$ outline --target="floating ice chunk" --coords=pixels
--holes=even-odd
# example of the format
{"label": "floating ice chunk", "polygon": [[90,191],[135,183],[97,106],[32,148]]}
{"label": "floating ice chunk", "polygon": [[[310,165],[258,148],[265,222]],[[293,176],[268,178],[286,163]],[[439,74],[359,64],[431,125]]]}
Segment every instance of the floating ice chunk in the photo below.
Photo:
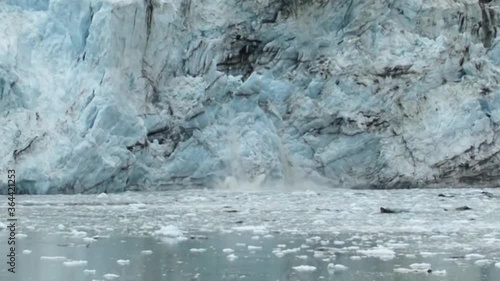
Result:
{"label": "floating ice chunk", "polygon": [[188,240],[188,238],[184,236],[183,237],[183,233],[177,226],[171,225],[166,225],[168,226],[163,226],[158,230],[154,232],[155,235],[163,237],[162,240],[164,243],[171,244],[175,244],[179,242]]}
{"label": "floating ice chunk", "polygon": [[150,255],[154,252],[151,250],[143,250],[142,252],[141,250],[141,255]]}
{"label": "floating ice chunk", "polygon": [[343,241],[337,241],[337,240],[333,242],[335,246],[336,245],[343,245],[346,243]]}
{"label": "floating ice chunk", "polygon": [[84,269],[83,271],[84,275],[94,275],[96,274],[96,270],[94,270]]}
{"label": "floating ice chunk", "polygon": [[92,243],[96,241],[96,239],[90,237],[86,237],[82,239],[84,241],[82,242],[88,243]]}
{"label": "floating ice chunk", "polygon": [[239,257],[235,256],[237,255],[231,254],[227,256],[227,258],[229,261],[233,261],[237,259]]}
{"label": "floating ice chunk", "polygon": [[391,260],[395,258],[395,252],[390,249],[382,247],[376,247],[371,249],[365,250],[357,250],[359,251],[357,252],[370,257],[375,257],[385,261]]}
{"label": "floating ice chunk", "polygon": [[66,261],[67,259],[66,257],[60,256],[42,256],[41,255],[40,260],[55,261]]}
{"label": "floating ice chunk", "polygon": [[288,247],[284,244],[278,244],[277,247],[280,248],[285,248]]}
{"label": "floating ice chunk", "polygon": [[410,264],[410,268],[412,269],[419,270],[427,270],[431,268],[431,265],[427,263],[413,263],[415,264]]}
{"label": "floating ice chunk", "polygon": [[296,266],[291,268],[299,272],[312,272],[316,270],[316,267],[307,265],[299,265],[301,266]]}
{"label": "floating ice chunk", "polygon": [[109,196],[105,193],[99,193],[101,194],[97,195],[97,198],[100,199],[108,198]]}
{"label": "floating ice chunk", "polygon": [[234,250],[229,248],[226,248],[222,250],[224,252],[222,253],[226,253],[229,254],[234,252]]}
{"label": "floating ice chunk", "polygon": [[314,225],[324,225],[327,223],[323,220],[316,220],[311,223]]}
{"label": "floating ice chunk", "polygon": [[84,231],[80,231],[73,229],[71,232],[71,238],[83,238],[87,237],[88,233]]}
{"label": "floating ice chunk", "polygon": [[162,226],[160,229],[160,230],[155,231],[155,234],[161,236],[172,237],[176,237],[183,236],[183,232],[176,226],[172,225],[168,225],[166,226]]}
{"label": "floating ice chunk", "polygon": [[208,249],[202,248],[194,248],[190,249],[190,252],[195,253],[202,253],[206,251]]}
{"label": "floating ice chunk", "polygon": [[266,239],[270,239],[274,238],[274,236],[270,234],[267,234],[262,237]]}
{"label": "floating ice chunk", "polygon": [[0,230],[6,229],[7,227],[7,225],[1,222],[0,223]]}
{"label": "floating ice chunk", "polygon": [[24,249],[22,253],[25,254],[30,254],[33,252],[30,250],[26,249],[25,251]]}
{"label": "floating ice chunk", "polygon": [[117,259],[117,264],[122,265],[120,266],[128,265],[130,264],[130,260],[123,260],[119,259],[118,261]]}
{"label": "floating ice chunk", "polygon": [[67,267],[75,267],[86,266],[88,262],[83,260],[73,260],[71,261],[67,261],[63,262],[63,265]]}
{"label": "floating ice chunk", "polygon": [[407,268],[396,268],[395,267],[394,272],[399,273],[400,273],[404,274],[413,272],[414,270]]}
{"label": "floating ice chunk", "polygon": [[296,257],[296,258],[305,260],[306,259],[309,257],[306,255],[299,255],[297,256]]}
{"label": "floating ice chunk", "polygon": [[405,257],[408,258],[412,258],[410,259],[416,258],[416,255],[412,254],[406,254]]}
{"label": "floating ice chunk", "polygon": [[103,274],[103,278],[105,278],[107,280],[113,280],[118,278],[121,276],[114,274],[109,273],[104,275]]}
{"label": "floating ice chunk", "polygon": [[491,261],[487,259],[479,259],[481,260],[477,260],[473,263],[476,265],[482,267],[487,266],[491,264]]}
{"label": "floating ice chunk", "polygon": [[485,256],[480,254],[472,253],[473,254],[469,254],[465,255],[465,259],[470,260],[480,259],[484,259],[485,257]]}
{"label": "floating ice chunk", "polygon": [[293,248],[291,249],[287,249],[280,251],[284,254],[296,253],[300,251],[301,248]]}
{"label": "floating ice chunk", "polygon": [[253,246],[249,245],[248,248],[248,250],[253,251],[257,250],[261,250],[262,248],[262,246]]}
{"label": "floating ice chunk", "polygon": [[239,247],[246,247],[246,244],[242,243],[236,243],[236,246]]}
{"label": "floating ice chunk", "polygon": [[285,254],[282,252],[273,252],[277,257],[282,258]]}
{"label": "floating ice chunk", "polygon": [[318,242],[322,240],[321,237],[317,236],[313,237],[304,239],[306,240],[306,244],[315,244],[320,243]]}
{"label": "floating ice chunk", "polygon": [[432,274],[439,276],[447,276],[447,271],[445,270],[435,270],[437,271],[433,271]]}
{"label": "floating ice chunk", "polygon": [[449,239],[449,236],[443,235],[435,235],[428,237],[433,240],[440,240]]}
{"label": "floating ice chunk", "polygon": [[345,271],[349,268],[348,267],[340,264],[335,264],[333,267],[333,270],[336,272]]}
{"label": "floating ice chunk", "polygon": [[437,253],[431,252],[420,252],[420,255],[423,257],[431,257],[437,255]]}
{"label": "floating ice chunk", "polygon": [[495,267],[500,268],[500,262],[496,262],[498,263],[495,263]]}
{"label": "floating ice chunk", "polygon": [[258,236],[254,236],[250,238],[253,240],[260,240],[260,237]]}
{"label": "floating ice chunk", "polygon": [[259,232],[263,232],[267,233],[266,227],[264,226],[254,226],[248,225],[250,226],[240,226],[234,227],[231,229],[238,231],[252,231],[256,234],[259,234]]}
{"label": "floating ice chunk", "polygon": [[59,224],[57,228],[59,229],[57,230],[61,230],[61,231],[65,229],[65,226],[61,224]]}
{"label": "floating ice chunk", "polygon": [[353,260],[361,260],[361,257],[359,256],[351,256],[350,259]]}
{"label": "floating ice chunk", "polygon": [[20,233],[18,233],[16,237],[16,238],[20,239],[24,239],[24,238],[28,237],[28,235]]}

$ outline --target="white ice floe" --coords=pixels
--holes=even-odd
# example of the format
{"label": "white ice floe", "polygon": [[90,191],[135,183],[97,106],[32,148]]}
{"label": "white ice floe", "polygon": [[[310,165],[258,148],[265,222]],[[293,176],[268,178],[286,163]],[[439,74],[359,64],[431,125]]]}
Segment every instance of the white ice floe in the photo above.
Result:
{"label": "white ice floe", "polygon": [[256,234],[257,234],[260,232],[266,232],[267,231],[265,226],[255,226],[249,225],[247,226],[242,226],[232,227],[233,230],[240,231],[251,231]]}
{"label": "white ice floe", "polygon": [[395,258],[395,252],[392,250],[381,246],[370,249],[364,250],[358,250],[357,252],[364,255],[371,257],[375,257],[385,261],[391,260]]}
{"label": "white ice floe", "polygon": [[288,249],[280,250],[281,253],[286,254],[296,253],[300,251],[301,250],[300,246],[299,248],[292,248]]}
{"label": "white ice floe", "polygon": [[97,240],[91,237],[86,237],[82,239],[83,242],[88,243],[92,243],[97,241]]}
{"label": "white ice floe", "polygon": [[156,236],[161,237],[161,241],[168,244],[176,244],[176,243],[188,240],[188,238],[183,235],[183,231],[179,228],[177,226],[171,225],[165,225],[167,226],[162,226],[160,229],[155,231],[154,234]]}
{"label": "white ice floe", "polygon": [[154,252],[151,250],[143,250],[142,252],[141,250],[141,255],[150,255]]}
{"label": "white ice floe", "polygon": [[272,253],[279,258],[281,258],[285,256],[286,255],[282,252],[277,251]]}
{"label": "white ice floe", "polygon": [[295,271],[302,272],[312,272],[316,270],[316,267],[307,265],[299,265],[301,266],[296,266],[291,268],[295,270]]}
{"label": "white ice floe", "polygon": [[325,256],[325,252],[321,251],[314,251],[313,257],[317,259],[321,259]]}
{"label": "white ice floe", "polygon": [[350,259],[353,260],[358,261],[356,260],[361,260],[361,257],[359,256],[350,256]]}
{"label": "white ice floe", "polygon": [[296,258],[304,260],[308,258],[308,256],[306,255],[297,255]]}
{"label": "white ice floe", "polygon": [[234,250],[230,248],[226,248],[221,251],[224,253],[225,253],[229,254],[234,252]]}
{"label": "white ice floe", "polygon": [[495,267],[500,268],[500,262],[496,262],[498,263],[495,263]]}
{"label": "white ice floe", "polygon": [[25,251],[24,249],[22,253],[27,255],[32,253],[32,251],[27,249]]}
{"label": "white ice floe", "polygon": [[485,257],[485,255],[474,253],[470,254],[465,255],[465,259],[468,260],[473,260],[484,259]]}
{"label": "white ice floe", "polygon": [[411,263],[409,267],[412,269],[419,270],[426,270],[431,269],[431,265],[427,263],[413,263],[412,265]]}
{"label": "white ice floe", "polygon": [[473,263],[476,265],[482,267],[490,265],[492,262],[491,260],[485,259],[479,259],[481,260],[477,260]]}
{"label": "white ice floe", "polygon": [[238,247],[246,247],[246,244],[244,243],[236,243],[235,245]]}
{"label": "white ice floe", "polygon": [[113,280],[118,278],[121,276],[114,274],[108,273],[104,275],[103,274],[103,278],[107,280]]}
{"label": "white ice floe", "polygon": [[433,275],[442,276],[447,276],[447,271],[445,270],[436,270],[432,272]]}
{"label": "white ice floe", "polygon": [[84,275],[94,275],[96,274],[96,270],[84,269],[83,271]]}
{"label": "white ice floe", "polygon": [[425,258],[434,256],[438,254],[439,253],[432,252],[428,252],[422,251],[424,252],[420,252],[420,255]]}
{"label": "white ice floe", "polygon": [[60,256],[42,256],[41,255],[40,260],[55,261],[66,261],[67,259],[66,257]]}
{"label": "white ice floe", "polygon": [[130,263],[130,260],[124,260],[120,259],[116,261],[117,263],[118,264],[122,266],[127,265],[131,264]]}
{"label": "white ice floe", "polygon": [[229,261],[233,261],[237,259],[239,257],[233,254],[231,254],[226,257]]}
{"label": "white ice floe", "polygon": [[83,238],[87,237],[88,233],[84,231],[79,231],[75,229],[72,229],[70,235],[71,233],[71,238],[79,239],[83,239]]}
{"label": "white ice floe", "polygon": [[195,253],[202,253],[206,251],[208,249],[202,248],[192,248],[191,247],[190,252]]}
{"label": "white ice floe", "polygon": [[6,229],[7,227],[7,225],[1,222],[0,223],[0,231]]}
{"label": "white ice floe", "polygon": [[248,248],[249,252],[250,251],[262,250],[262,246],[255,246],[249,245]]}
{"label": "white ice floe", "polygon": [[414,270],[413,269],[405,268],[396,268],[395,267],[394,272],[399,273],[405,274],[408,273],[414,272]]}
{"label": "white ice floe", "polygon": [[348,267],[340,264],[337,264],[329,263],[327,267],[328,271],[331,273],[340,272],[348,270]]}
{"label": "white ice floe", "polygon": [[172,237],[176,237],[183,236],[183,232],[176,226],[172,225],[165,225],[167,226],[162,226],[160,229],[155,231],[154,234],[160,236]]}
{"label": "white ice floe", "polygon": [[89,263],[87,261],[83,260],[72,260],[68,261],[64,261],[63,264],[64,266],[69,267],[80,267],[85,266]]}

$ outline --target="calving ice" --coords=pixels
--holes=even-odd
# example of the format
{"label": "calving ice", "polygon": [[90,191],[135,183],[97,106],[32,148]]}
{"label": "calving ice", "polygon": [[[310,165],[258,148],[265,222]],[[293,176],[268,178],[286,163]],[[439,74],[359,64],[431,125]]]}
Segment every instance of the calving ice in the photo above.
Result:
{"label": "calving ice", "polygon": [[[0,32],[0,91],[1,169],[14,164],[23,178],[18,181],[18,191],[24,193],[93,193],[166,188],[174,186],[218,186],[230,177],[238,183],[255,182],[264,173],[264,186],[294,183],[304,179],[329,186],[391,188],[442,186],[494,186],[500,184],[498,172],[500,145],[500,95],[498,79],[500,68],[500,44],[492,44],[497,1],[335,0],[230,0],[205,2],[182,0],[136,0],[24,1],[8,0],[0,2],[0,26],[6,26]],[[0,178],[0,186],[7,186],[6,178]]]}

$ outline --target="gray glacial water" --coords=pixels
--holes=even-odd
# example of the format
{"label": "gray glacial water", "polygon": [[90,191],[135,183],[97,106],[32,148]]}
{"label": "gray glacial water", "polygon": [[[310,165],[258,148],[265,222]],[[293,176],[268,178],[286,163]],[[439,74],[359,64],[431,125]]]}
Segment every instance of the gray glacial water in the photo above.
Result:
{"label": "gray glacial water", "polygon": [[[74,244],[74,240],[54,234],[32,233],[21,242],[21,249],[30,249],[32,254],[18,254],[18,262],[19,266],[15,275],[4,271],[5,265],[0,273],[0,280],[37,281],[60,281],[67,280],[76,281],[107,280],[102,277],[106,274],[115,274],[119,276],[115,280],[159,281],[222,280],[247,280],[252,281],[273,280],[330,280],[347,281],[358,280],[393,281],[400,280],[495,281],[500,280],[500,269],[491,264],[487,266],[476,266],[473,261],[463,259],[445,260],[451,254],[423,255],[405,257],[405,253],[398,253],[394,259],[384,261],[374,257],[363,257],[357,261],[350,258],[356,254],[337,252],[332,255],[327,251],[323,251],[324,255],[314,257],[314,249],[332,247],[334,238],[342,242],[353,235],[342,234],[337,236],[321,235],[324,240],[330,240],[330,245],[324,246],[307,243],[304,237],[277,236],[252,240],[251,235],[239,234],[206,233],[175,244],[166,244],[151,237],[132,237],[114,236],[94,242],[88,247],[84,244]],[[394,268],[410,268],[410,264],[428,263],[436,273],[404,273],[394,272]],[[83,260],[88,261],[86,266],[67,267],[61,260],[42,260],[41,256],[61,256],[71,260]],[[303,248],[297,252],[278,257],[272,252],[280,243],[291,249],[308,244],[310,248]],[[348,267],[346,271],[330,273],[327,268],[328,263],[342,264]],[[301,265],[309,265],[317,268],[312,272],[298,272],[292,268]],[[232,248],[237,259],[230,261],[222,250]],[[96,275],[84,275],[84,269],[96,269]],[[262,250],[248,251],[248,245],[262,246]],[[116,262],[121,259],[130,261],[129,265],[120,265]],[[373,246],[378,243],[372,240],[362,244]],[[151,255],[140,254],[145,250],[153,250]],[[192,252],[191,249],[206,249],[206,252]],[[2,243],[1,252],[5,252],[5,243]],[[375,241],[386,235],[374,236]],[[340,247],[353,246],[351,242]],[[447,275],[438,272],[446,269]],[[243,242],[246,246],[236,245]],[[2,266],[5,259],[2,255]]]}
{"label": "gray glacial water", "polygon": [[[387,191],[332,189],[328,190],[287,191],[251,190],[244,191],[224,190],[190,190],[166,192],[83,195],[21,196],[16,197],[16,215],[18,219],[16,275],[6,271],[7,232],[0,223],[0,280],[27,281],[81,281],[104,280],[135,281],[213,281],[228,280],[283,281],[294,280],[397,281],[409,280],[478,281],[500,281],[500,225],[498,220],[500,189],[467,189],[395,190]],[[6,223],[7,200],[1,200],[0,205],[0,222]],[[380,207],[406,211],[393,214],[381,214]],[[346,270],[332,272],[336,265],[347,266]],[[95,274],[85,275],[84,270],[95,270]],[[120,265],[117,260],[129,260],[128,264]],[[153,251],[149,256],[141,253],[148,250]]]}

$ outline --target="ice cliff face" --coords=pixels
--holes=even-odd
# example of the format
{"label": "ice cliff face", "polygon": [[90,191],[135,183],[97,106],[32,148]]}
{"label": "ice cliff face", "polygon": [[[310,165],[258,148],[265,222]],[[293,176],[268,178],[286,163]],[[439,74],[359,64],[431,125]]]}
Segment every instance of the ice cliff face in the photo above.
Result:
{"label": "ice cliff face", "polygon": [[[0,4],[0,169],[15,168],[19,193],[86,193],[191,186],[217,186],[256,181],[269,187],[297,183],[308,180],[332,186],[385,188],[448,185],[500,185],[500,48],[496,39],[498,2],[483,0],[211,0],[3,0]],[[3,193],[7,176],[0,178]]]}

